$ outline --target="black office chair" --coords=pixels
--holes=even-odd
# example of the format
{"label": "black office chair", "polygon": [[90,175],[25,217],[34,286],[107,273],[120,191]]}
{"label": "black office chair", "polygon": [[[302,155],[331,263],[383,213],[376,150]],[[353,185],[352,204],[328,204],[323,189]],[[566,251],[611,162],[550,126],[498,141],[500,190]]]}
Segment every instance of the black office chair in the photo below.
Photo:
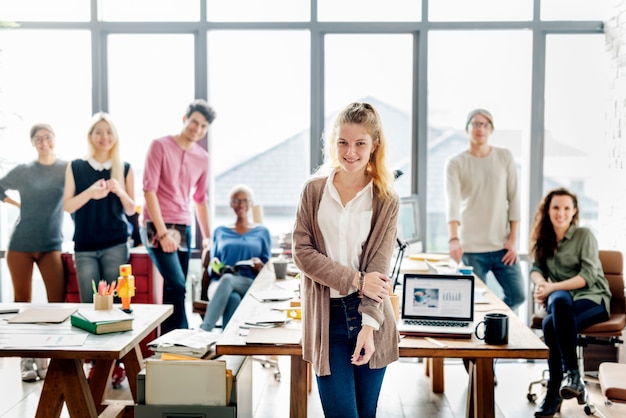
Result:
{"label": "black office chair", "polygon": [[[616,347],[623,343],[622,332],[626,326],[626,302],[624,292],[624,281],[623,272],[624,264],[622,252],[617,251],[600,250],[599,255],[605,276],[609,283],[612,296],[610,310],[610,317],[607,321],[593,325],[579,332],[577,343],[578,364],[581,376],[585,376],[584,353],[584,348],[590,344],[607,345]],[[527,398],[529,402],[536,403],[537,396],[533,391],[533,387],[538,384],[547,387],[548,379],[548,372],[544,369],[541,379],[531,382],[528,388]],[[542,321],[546,314],[544,307],[536,306],[531,319],[531,329],[542,329]],[[595,412],[595,406],[590,402],[587,389],[585,394],[584,411],[589,416]]]}

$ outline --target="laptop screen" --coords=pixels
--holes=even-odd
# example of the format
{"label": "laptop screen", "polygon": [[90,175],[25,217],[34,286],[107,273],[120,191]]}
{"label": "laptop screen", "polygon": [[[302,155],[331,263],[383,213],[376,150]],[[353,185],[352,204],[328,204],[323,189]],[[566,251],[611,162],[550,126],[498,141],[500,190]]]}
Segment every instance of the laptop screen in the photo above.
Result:
{"label": "laptop screen", "polygon": [[402,313],[402,319],[439,319],[467,321],[473,321],[474,276],[470,275],[446,275],[424,274],[404,274]]}

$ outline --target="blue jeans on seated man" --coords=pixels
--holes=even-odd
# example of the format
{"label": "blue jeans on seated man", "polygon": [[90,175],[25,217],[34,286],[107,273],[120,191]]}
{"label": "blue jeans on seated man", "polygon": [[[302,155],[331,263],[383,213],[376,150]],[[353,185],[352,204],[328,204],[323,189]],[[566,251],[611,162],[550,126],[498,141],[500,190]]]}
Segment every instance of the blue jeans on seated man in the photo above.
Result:
{"label": "blue jeans on seated man", "polygon": [[351,357],[354,351],[358,334],[361,329],[362,316],[358,311],[360,300],[356,292],[343,298],[331,298],[330,319],[330,343],[329,350],[331,375],[325,376],[317,376],[316,379],[325,418],[375,418],[378,400],[386,368],[376,369],[371,369],[369,365],[356,366],[351,363]]}
{"label": "blue jeans on seated man", "polygon": [[[170,253],[165,253],[159,248],[150,248],[148,242],[146,228],[142,227],[140,231],[141,240],[145,247],[152,261],[163,278],[163,304],[169,304],[173,305],[173,313],[161,325],[161,334],[164,334],[174,329],[188,329],[188,324],[185,307],[186,279],[189,265],[190,251],[177,251]],[[190,227],[187,226],[186,236],[187,238],[187,248],[191,248],[191,240]]]}
{"label": "blue jeans on seated man", "polygon": [[512,265],[506,265],[502,262],[502,258],[505,254],[507,250],[503,249],[498,251],[477,253],[464,253],[462,260],[465,265],[472,266],[474,274],[485,281],[489,271],[491,271],[502,288],[504,295],[503,301],[512,311],[524,302],[525,298],[524,282],[520,268],[519,261]]}
{"label": "blue jeans on seated man", "polygon": [[100,280],[104,280],[110,284],[119,277],[119,266],[128,263],[129,257],[129,248],[127,243],[122,243],[102,250],[90,251],[77,251],[74,255],[74,260],[78,282],[80,299],[81,303],[89,303],[93,302],[93,293],[92,280],[97,284]]}
{"label": "blue jeans on seated man", "polygon": [[214,295],[210,298],[201,328],[206,331],[212,331],[220,317],[223,317],[222,322],[222,327],[225,328],[241,301],[243,297],[251,286],[254,279],[249,277],[230,273],[226,273],[219,279],[217,288]]}

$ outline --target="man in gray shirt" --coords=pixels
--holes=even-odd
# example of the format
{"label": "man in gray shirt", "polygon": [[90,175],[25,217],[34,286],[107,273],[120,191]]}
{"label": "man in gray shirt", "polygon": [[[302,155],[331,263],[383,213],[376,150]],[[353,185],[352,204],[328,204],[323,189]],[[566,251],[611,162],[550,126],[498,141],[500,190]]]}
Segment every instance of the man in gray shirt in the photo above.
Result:
{"label": "man in gray shirt", "polygon": [[524,285],[516,249],[517,234],[520,216],[520,208],[517,173],[513,157],[509,150],[488,144],[488,140],[494,128],[492,114],[484,109],[474,109],[467,115],[466,130],[469,135],[469,148],[449,160],[446,165],[446,179],[447,215],[449,234],[449,249],[451,257],[456,261],[473,267],[475,274],[485,281],[488,272],[492,271],[504,293],[504,302],[512,309],[516,309],[525,299]]}

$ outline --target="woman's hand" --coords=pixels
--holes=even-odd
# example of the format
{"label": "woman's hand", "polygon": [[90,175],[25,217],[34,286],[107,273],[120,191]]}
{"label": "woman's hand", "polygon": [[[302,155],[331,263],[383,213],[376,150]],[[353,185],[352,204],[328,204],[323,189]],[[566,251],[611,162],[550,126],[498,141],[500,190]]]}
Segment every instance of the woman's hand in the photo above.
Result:
{"label": "woman's hand", "polygon": [[367,272],[363,278],[362,294],[378,302],[382,302],[390,293],[392,284],[390,279],[382,273],[374,272]]}
{"label": "woman's hand", "polygon": [[534,296],[535,299],[538,303],[545,304],[548,297],[553,290],[553,283],[547,282],[538,284],[535,289]]}
{"label": "woman's hand", "polygon": [[260,271],[263,267],[264,265],[260,258],[256,257],[252,257],[251,260],[252,264],[253,262],[253,267],[256,271]]}
{"label": "woman's hand", "polygon": [[375,351],[375,348],[373,338],[373,327],[366,325],[364,325],[358,334],[356,344],[355,350],[351,358],[351,363],[357,366],[367,364]]}
{"label": "woman's hand", "polygon": [[118,197],[122,195],[120,194],[126,191],[121,187],[120,186],[119,182],[115,179],[110,179],[106,181],[106,188],[111,192],[118,196]]}
{"label": "woman's hand", "polygon": [[104,179],[100,179],[95,182],[89,187],[89,195],[91,199],[98,200],[105,198],[109,194],[110,190],[108,189],[106,181]]}

